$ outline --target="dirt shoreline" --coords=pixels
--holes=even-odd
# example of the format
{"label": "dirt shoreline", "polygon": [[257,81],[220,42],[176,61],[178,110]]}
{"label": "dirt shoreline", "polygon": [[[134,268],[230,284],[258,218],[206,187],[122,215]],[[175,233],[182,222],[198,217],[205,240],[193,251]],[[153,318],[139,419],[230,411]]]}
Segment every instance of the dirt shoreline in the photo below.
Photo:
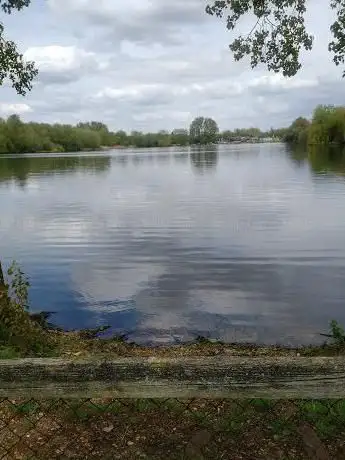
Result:
{"label": "dirt shoreline", "polygon": [[345,347],[338,344],[325,344],[318,346],[313,345],[297,347],[272,346],[267,346],[250,343],[226,343],[200,338],[192,343],[149,346],[139,345],[133,342],[129,342],[122,338],[116,337],[108,339],[96,337],[92,338],[83,338],[79,332],[64,333],[51,331],[50,335],[55,335],[58,345],[58,356],[79,356],[84,357],[104,355],[108,358],[115,357],[146,357],[155,356],[159,357],[204,356],[245,356],[249,357],[276,356],[303,356],[307,357],[316,356],[332,356],[345,355]]}

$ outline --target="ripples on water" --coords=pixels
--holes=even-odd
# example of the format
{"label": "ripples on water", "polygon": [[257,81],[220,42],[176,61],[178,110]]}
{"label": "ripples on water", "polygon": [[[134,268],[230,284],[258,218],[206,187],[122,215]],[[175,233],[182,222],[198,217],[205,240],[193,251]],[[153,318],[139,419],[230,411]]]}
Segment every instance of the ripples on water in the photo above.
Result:
{"label": "ripples on water", "polygon": [[229,341],[250,341],[291,344],[308,343],[319,340],[318,332],[324,332],[333,318],[345,323],[345,163],[344,156],[321,157],[288,151],[284,145],[259,145],[221,146],[206,149],[178,150],[115,151],[107,155],[99,154],[14,158],[0,158],[0,253],[7,264],[15,257],[32,279],[31,299],[35,309],[56,310],[55,321],[66,328],[91,327],[110,323],[117,332],[129,331],[132,339],[143,342],[167,342],[188,340],[200,334]]}

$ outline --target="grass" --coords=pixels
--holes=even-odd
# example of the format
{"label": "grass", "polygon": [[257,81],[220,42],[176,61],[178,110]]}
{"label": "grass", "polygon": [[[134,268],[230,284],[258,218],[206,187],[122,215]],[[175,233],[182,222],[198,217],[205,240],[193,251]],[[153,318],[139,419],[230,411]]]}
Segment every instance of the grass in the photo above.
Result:
{"label": "grass", "polygon": [[[5,401],[0,403],[0,420],[23,437],[24,443],[17,439],[12,449],[23,454],[28,445],[32,451],[30,458],[51,459],[62,458],[118,458],[131,459],[138,458],[161,459],[219,459],[223,458],[242,459],[308,459],[305,450],[310,441],[301,435],[301,427],[308,425],[321,445],[329,452],[331,459],[344,459],[343,442],[345,431],[345,401],[274,401],[253,399],[248,401],[226,400],[203,400],[199,399],[184,401],[170,400],[140,400],[34,401],[11,402]],[[4,445],[4,433],[0,430],[0,445]],[[14,440],[8,436],[9,447]],[[16,457],[12,458],[25,458],[24,455]]]}
{"label": "grass", "polygon": [[0,359],[13,359],[18,358],[20,357],[20,353],[14,347],[8,346],[0,346]]}

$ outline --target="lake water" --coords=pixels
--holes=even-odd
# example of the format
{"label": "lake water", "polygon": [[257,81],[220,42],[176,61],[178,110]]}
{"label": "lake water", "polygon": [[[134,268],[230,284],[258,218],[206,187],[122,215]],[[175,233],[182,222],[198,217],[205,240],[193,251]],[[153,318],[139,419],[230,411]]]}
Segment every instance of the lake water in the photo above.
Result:
{"label": "lake water", "polygon": [[141,343],[170,343],[192,339],[198,335],[238,342],[280,343],[292,345],[321,341],[320,332],[326,332],[331,318],[345,323],[345,155],[331,152],[306,156],[305,152],[291,152],[282,144],[216,146],[203,149],[128,150],[80,155],[51,156],[0,157],[0,255],[6,267],[15,258],[31,279],[30,297],[33,310],[55,310],[53,322],[66,328],[82,328],[110,324],[115,332],[127,332],[130,338]]}

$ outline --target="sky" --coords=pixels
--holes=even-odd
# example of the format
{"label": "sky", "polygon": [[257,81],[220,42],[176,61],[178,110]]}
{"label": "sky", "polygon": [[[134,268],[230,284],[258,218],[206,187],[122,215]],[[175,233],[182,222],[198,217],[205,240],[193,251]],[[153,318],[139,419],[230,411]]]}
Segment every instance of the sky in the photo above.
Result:
{"label": "sky", "polygon": [[[29,8],[0,18],[6,28],[6,38],[16,41],[25,58],[36,61],[39,72],[32,91],[26,97],[18,96],[12,88],[6,85],[0,88],[0,116],[5,117],[13,113],[19,114],[24,121],[71,123],[94,120],[105,122],[112,129],[153,131],[188,127],[195,116],[209,116],[215,119],[222,130],[254,126],[265,129],[287,126],[300,115],[310,117],[317,104],[344,104],[345,89],[342,77],[343,69],[334,65],[327,49],[330,38],[329,27],[333,19],[328,1],[308,0],[307,30],[315,36],[314,50],[302,55],[303,69],[294,78],[285,78],[280,74],[270,73],[263,67],[252,70],[247,60],[235,62],[228,47],[235,35],[226,30],[224,21],[205,14],[206,0],[33,0]],[[241,26],[241,32],[249,31],[252,25],[249,17]]]}

